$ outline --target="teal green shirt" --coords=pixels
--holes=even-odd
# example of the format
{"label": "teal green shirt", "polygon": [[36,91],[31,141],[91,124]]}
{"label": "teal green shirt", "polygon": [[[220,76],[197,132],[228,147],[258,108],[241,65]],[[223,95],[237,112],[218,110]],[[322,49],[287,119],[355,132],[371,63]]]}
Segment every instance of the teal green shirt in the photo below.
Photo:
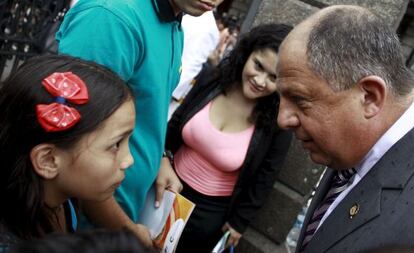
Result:
{"label": "teal green shirt", "polygon": [[105,65],[120,75],[128,84],[131,88],[135,97],[136,113],[136,126],[130,141],[131,152],[135,161],[133,166],[127,170],[125,180],[115,194],[117,200],[132,220],[136,221],[145,199],[147,192],[154,181],[158,172],[164,146],[168,108],[172,92],[179,80],[183,42],[183,35],[180,23],[180,18],[175,17],[167,0],[80,0],[66,15],[56,37],[59,44],[59,53],[75,56]]}

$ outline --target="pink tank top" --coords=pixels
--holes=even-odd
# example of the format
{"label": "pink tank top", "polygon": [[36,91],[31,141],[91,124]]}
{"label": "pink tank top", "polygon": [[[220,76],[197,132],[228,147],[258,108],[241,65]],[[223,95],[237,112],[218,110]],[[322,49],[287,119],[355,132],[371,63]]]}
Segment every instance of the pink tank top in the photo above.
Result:
{"label": "pink tank top", "polygon": [[232,193],[239,174],[239,170],[244,161],[251,138],[254,130],[254,126],[240,132],[232,133],[226,133],[222,132],[213,126],[209,118],[209,113],[212,103],[210,102],[187,122],[182,130],[182,134],[184,143],[177,152],[174,159],[176,171],[180,178],[186,183],[194,189],[203,194],[211,196],[230,196]]}

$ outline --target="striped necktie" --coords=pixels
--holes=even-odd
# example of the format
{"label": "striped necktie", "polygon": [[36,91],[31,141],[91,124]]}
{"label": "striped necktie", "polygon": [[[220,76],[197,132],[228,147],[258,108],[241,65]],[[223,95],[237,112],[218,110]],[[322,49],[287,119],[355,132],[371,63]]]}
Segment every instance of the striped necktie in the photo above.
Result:
{"label": "striped necktie", "polygon": [[300,250],[302,253],[312,238],[317,229],[320,222],[326,212],[330,206],[335,200],[348,186],[348,182],[353,176],[357,172],[353,167],[352,169],[337,171],[336,175],[333,177],[332,181],[331,186],[324,199],[320,204],[318,208],[314,212],[312,217],[308,224]]}

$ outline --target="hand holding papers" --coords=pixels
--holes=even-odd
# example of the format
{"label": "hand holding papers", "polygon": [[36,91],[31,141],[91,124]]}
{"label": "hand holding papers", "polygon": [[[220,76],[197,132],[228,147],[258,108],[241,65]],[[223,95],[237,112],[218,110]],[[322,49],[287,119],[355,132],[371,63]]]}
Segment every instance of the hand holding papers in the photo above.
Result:
{"label": "hand holding papers", "polygon": [[174,252],[179,239],[186,223],[195,206],[195,204],[185,198],[181,195],[167,190],[164,193],[163,198],[158,208],[154,208],[155,196],[155,189],[153,186],[149,192],[144,207],[144,209],[139,219],[139,223],[140,223],[148,227],[150,233],[155,245],[160,248],[162,253],[170,253]]}

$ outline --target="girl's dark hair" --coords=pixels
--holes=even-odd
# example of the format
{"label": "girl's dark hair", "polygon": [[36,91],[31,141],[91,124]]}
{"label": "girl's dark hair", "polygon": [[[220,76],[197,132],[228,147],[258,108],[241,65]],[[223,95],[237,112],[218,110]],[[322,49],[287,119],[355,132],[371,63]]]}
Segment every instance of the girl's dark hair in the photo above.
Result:
{"label": "girl's dark hair", "polygon": [[[1,85],[0,90],[0,202],[3,203],[0,209],[0,222],[20,238],[27,239],[40,236],[46,233],[53,231],[50,208],[45,205],[44,198],[42,180],[34,171],[30,158],[31,149],[41,143],[50,143],[64,149],[73,147],[82,136],[93,131],[126,101],[132,96],[126,84],[109,70],[95,63],[83,61],[79,59],[67,56],[49,56],[33,57],[26,62]],[[57,132],[47,132],[39,125],[35,110],[37,104],[49,104],[55,100],[42,85],[42,80],[55,72],[67,72],[69,71],[79,76],[86,84],[89,95],[89,100],[86,104],[77,106],[69,103],[71,107],[76,108],[82,117],[75,126],[65,131]]]}
{"label": "girl's dark hair", "polygon": [[[292,27],[282,24],[264,24],[254,28],[249,32],[242,35],[241,36],[233,50],[222,61],[219,66],[219,72],[220,80],[224,93],[242,84],[242,72],[245,64],[252,52],[258,51],[266,49],[270,49],[277,53],[278,53],[280,44],[290,31],[291,31]],[[277,116],[279,97],[275,92],[274,94],[260,98],[253,111],[250,119],[258,126],[263,127],[274,126]]]}

